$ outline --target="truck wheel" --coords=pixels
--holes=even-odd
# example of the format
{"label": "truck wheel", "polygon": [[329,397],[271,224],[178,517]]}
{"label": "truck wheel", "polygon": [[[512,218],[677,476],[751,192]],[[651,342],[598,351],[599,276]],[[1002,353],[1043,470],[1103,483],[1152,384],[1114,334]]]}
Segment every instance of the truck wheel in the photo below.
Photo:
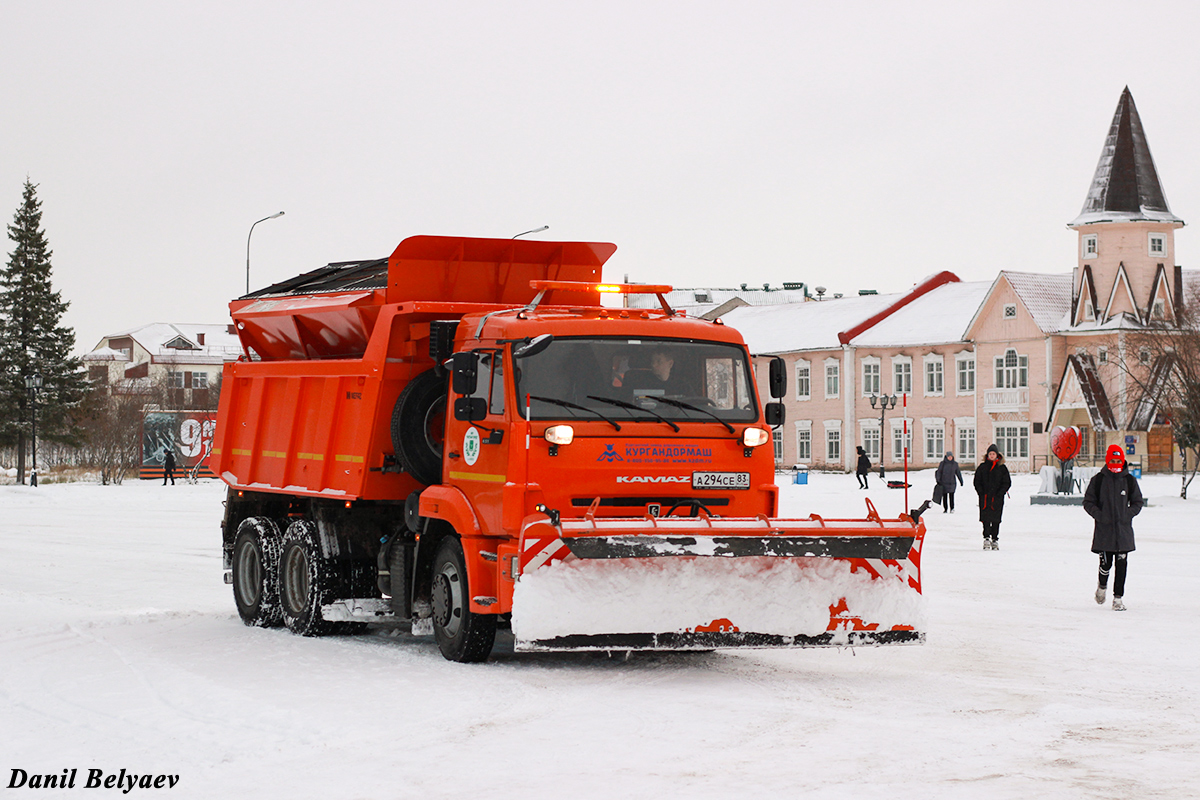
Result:
{"label": "truck wheel", "polygon": [[496,615],[476,614],[469,610],[469,589],[463,552],[459,538],[447,535],[440,544],[433,562],[432,595],[433,623],[434,635],[443,656],[448,660],[465,663],[481,662],[486,660],[493,647],[496,631]]}
{"label": "truck wheel", "polygon": [[392,443],[398,459],[405,470],[423,484],[430,485],[441,482],[447,386],[447,379],[431,369],[417,376],[406,385],[394,407],[391,425]]}
{"label": "truck wheel", "polygon": [[282,545],[280,534],[272,521],[263,517],[252,517],[242,521],[239,526],[233,549],[232,566],[234,599],[240,617],[247,626],[262,627],[278,627],[283,621],[280,603],[278,566]]}
{"label": "truck wheel", "polygon": [[321,613],[321,606],[334,600],[341,585],[337,564],[323,556],[319,537],[315,524],[307,520],[299,520],[291,524],[284,535],[279,570],[280,595],[283,623],[295,634],[305,636],[319,636],[339,632],[339,624],[325,620]]}

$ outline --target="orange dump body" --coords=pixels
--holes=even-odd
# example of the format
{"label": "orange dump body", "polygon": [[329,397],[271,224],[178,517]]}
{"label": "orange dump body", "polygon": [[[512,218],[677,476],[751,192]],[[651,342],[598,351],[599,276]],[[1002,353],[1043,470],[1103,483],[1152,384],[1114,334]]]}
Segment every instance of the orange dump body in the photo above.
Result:
{"label": "orange dump body", "polygon": [[[235,488],[354,499],[403,500],[422,484],[392,467],[391,414],[397,398],[410,379],[434,367],[429,348],[430,322],[525,305],[535,297],[530,280],[596,281],[616,246],[600,243],[560,243],[419,236],[403,240],[382,269],[364,279],[370,288],[293,295],[287,282],[230,303],[231,313],[247,358],[225,367],[213,455],[213,471]],[[554,290],[544,300],[583,306],[598,306],[597,294]],[[299,277],[313,283],[315,272]]]}

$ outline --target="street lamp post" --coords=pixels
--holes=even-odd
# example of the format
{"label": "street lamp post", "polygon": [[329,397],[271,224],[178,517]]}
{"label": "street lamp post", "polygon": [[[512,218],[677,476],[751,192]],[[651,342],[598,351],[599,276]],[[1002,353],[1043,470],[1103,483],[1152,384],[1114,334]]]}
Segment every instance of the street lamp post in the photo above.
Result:
{"label": "street lamp post", "polygon": [[252,234],[255,226],[261,222],[277,218],[284,215],[285,211],[281,211],[259,220],[252,224],[248,233],[246,255],[246,294],[250,293],[250,243]]}
{"label": "street lamp post", "polygon": [[895,408],[898,397],[894,393],[893,395],[871,395],[869,399],[872,408],[879,407],[880,413],[880,477],[883,481],[885,474],[883,463],[884,441],[884,423],[886,410]]}
{"label": "street lamp post", "polygon": [[36,426],[36,399],[37,393],[43,386],[43,376],[39,373],[35,373],[25,377],[25,383],[30,395],[31,405],[32,431],[32,467],[30,481],[30,486],[37,487],[37,449]]}

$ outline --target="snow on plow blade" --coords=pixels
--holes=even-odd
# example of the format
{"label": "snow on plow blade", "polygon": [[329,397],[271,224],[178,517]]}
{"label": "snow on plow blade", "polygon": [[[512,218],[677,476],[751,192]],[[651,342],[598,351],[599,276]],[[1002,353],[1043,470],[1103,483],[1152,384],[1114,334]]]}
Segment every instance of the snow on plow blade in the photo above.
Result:
{"label": "snow on plow blade", "polygon": [[613,650],[672,650],[756,647],[857,646],[918,643],[924,640],[919,558],[926,528],[907,517],[883,521],[868,500],[868,519],[852,520],[740,518],[568,519],[555,526],[545,514],[530,515],[523,526],[519,553],[520,577],[514,591],[512,617],[517,651]]}

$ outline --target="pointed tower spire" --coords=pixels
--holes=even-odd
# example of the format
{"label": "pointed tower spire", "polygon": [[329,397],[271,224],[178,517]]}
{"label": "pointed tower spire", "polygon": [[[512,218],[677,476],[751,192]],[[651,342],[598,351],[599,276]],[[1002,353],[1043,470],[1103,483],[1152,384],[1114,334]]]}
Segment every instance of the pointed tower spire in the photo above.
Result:
{"label": "pointed tower spire", "polygon": [[1141,121],[1129,89],[1125,87],[1120,98],[1081,214],[1069,226],[1083,225],[1096,222],[1137,221],[1183,222],[1171,213],[1159,180]]}

